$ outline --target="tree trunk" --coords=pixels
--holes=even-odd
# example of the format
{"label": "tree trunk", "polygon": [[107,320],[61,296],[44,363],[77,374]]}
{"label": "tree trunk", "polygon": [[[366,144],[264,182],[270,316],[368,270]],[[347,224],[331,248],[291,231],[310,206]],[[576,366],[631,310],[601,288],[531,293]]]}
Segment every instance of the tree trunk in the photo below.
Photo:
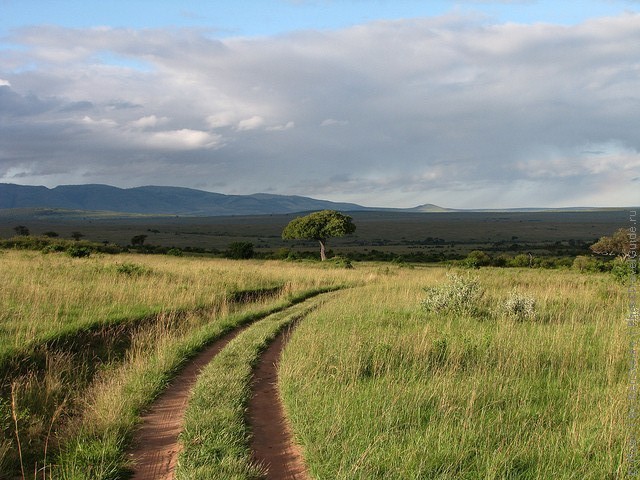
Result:
{"label": "tree trunk", "polygon": [[325,247],[325,240],[319,240],[320,247],[320,251],[321,261],[325,261],[326,260]]}

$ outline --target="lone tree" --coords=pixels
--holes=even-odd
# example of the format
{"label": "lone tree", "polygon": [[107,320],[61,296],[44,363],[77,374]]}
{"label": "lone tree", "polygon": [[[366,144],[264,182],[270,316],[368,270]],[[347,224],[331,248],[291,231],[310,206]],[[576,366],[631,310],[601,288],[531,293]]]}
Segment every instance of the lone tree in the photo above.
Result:
{"label": "lone tree", "polygon": [[320,255],[322,261],[326,260],[325,250],[327,239],[333,237],[341,237],[353,233],[356,228],[352,221],[352,218],[339,212],[331,210],[322,210],[324,211],[315,212],[303,217],[298,217],[292,220],[285,228],[282,233],[282,239],[300,239],[315,240],[319,242],[320,246]]}
{"label": "lone tree", "polygon": [[598,242],[590,246],[591,251],[599,255],[616,256],[626,261],[630,255],[631,251],[631,239],[630,237],[632,233],[630,230],[624,228],[619,228],[611,237],[605,236],[600,238]]}

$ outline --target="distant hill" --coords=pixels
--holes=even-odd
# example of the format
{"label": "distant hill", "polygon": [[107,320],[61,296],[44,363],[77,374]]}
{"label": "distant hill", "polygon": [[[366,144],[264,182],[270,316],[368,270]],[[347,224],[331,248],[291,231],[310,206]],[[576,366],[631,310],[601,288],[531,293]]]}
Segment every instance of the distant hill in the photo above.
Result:
{"label": "distant hill", "polygon": [[227,195],[180,187],[148,186],[124,189],[106,185],[96,184],[59,186],[51,189],[43,186],[28,186],[0,183],[0,209],[33,208],[47,208],[92,211],[102,211],[156,215],[161,214],[192,216],[214,216],[237,215],[283,214],[315,210],[330,209],[349,211],[370,210],[369,208],[350,203],[340,203],[299,196],[276,195],[260,193],[251,195]]}

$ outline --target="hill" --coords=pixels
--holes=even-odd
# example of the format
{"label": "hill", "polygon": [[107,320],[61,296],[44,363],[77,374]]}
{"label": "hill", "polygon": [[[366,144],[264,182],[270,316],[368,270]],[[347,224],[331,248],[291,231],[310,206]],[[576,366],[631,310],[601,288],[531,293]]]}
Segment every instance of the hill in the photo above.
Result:
{"label": "hill", "polygon": [[327,209],[354,211],[370,209],[356,204],[334,202],[299,196],[276,195],[260,193],[249,195],[228,195],[181,187],[145,186],[125,189],[101,184],[73,185],[64,185],[50,189],[43,186],[27,186],[12,184],[0,184],[0,209],[33,208],[45,208],[90,211],[103,211],[142,214],[163,215],[206,216],[281,214]]}

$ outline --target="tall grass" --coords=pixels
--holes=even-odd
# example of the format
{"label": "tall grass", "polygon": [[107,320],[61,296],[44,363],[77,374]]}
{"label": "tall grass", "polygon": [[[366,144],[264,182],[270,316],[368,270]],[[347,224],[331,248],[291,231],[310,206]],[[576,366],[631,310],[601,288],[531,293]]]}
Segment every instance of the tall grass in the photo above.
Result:
{"label": "tall grass", "polygon": [[[1,399],[0,478],[10,478],[12,472],[20,474],[20,463],[26,465],[26,476],[42,478],[54,471],[54,478],[108,478],[122,467],[123,448],[140,413],[185,360],[205,344],[233,326],[306,291],[333,287],[354,281],[356,277],[348,272],[288,264],[132,255],[107,256],[73,259],[63,255],[8,251],[2,253],[0,284],[0,359]],[[268,302],[245,306],[237,302],[256,302],[256,295],[238,293],[264,290],[280,285],[280,295]],[[8,401],[13,390],[15,402]],[[88,463],[95,468],[87,473]],[[18,438],[21,442],[21,452],[17,447]]]}
{"label": "tall grass", "polygon": [[[294,333],[281,362],[282,393],[288,413],[312,474],[317,478],[348,479],[397,478],[474,479],[536,478],[587,479],[623,478],[627,466],[623,448],[629,431],[625,429],[628,345],[625,333],[625,291],[603,275],[581,275],[570,271],[480,270],[476,277],[484,293],[474,309],[458,312],[429,312],[422,308],[426,288],[447,282],[444,269],[402,270],[391,279],[341,293],[339,298],[309,316]],[[530,317],[514,318],[503,307],[513,289],[535,299],[535,311]]]}

